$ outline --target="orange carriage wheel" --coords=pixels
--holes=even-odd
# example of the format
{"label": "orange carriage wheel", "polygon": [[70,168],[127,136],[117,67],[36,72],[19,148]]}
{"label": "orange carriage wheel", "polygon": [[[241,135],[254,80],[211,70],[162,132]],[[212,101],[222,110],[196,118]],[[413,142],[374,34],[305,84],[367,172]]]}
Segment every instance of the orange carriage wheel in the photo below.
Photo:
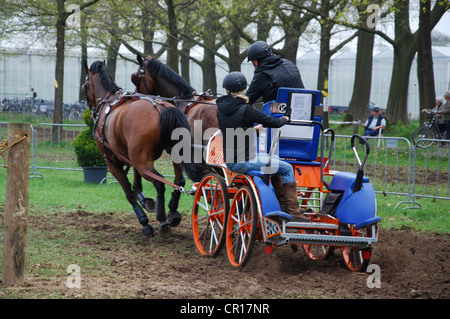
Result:
{"label": "orange carriage wheel", "polygon": [[230,208],[227,221],[226,238],[226,247],[229,260],[234,267],[244,267],[249,260],[254,244],[258,229],[258,210],[256,204],[256,200],[252,190],[247,186],[242,186],[236,193]]}
{"label": "orange carriage wheel", "polygon": [[[314,260],[322,260],[327,258],[333,254],[334,250],[334,246],[320,245],[314,245],[306,244],[302,245],[304,250],[308,257]],[[304,193],[302,197],[301,206],[302,208],[314,206],[311,202],[320,201],[314,195],[320,192],[320,188],[313,187],[309,187]],[[309,230],[301,229],[301,233],[306,234],[332,235],[338,235],[338,231],[330,230]],[[324,182],[324,187],[328,190],[328,185]]]}
{"label": "orange carriage wheel", "polygon": [[[334,247],[332,246],[322,245],[306,244],[302,244],[303,248],[306,254],[310,259],[315,260],[322,260],[328,258],[332,255],[334,251]],[[299,231],[303,234],[307,234],[330,235],[337,235],[337,231],[336,233],[330,230],[308,230],[302,229]]]}
{"label": "orange carriage wheel", "polygon": [[[372,247],[365,248],[361,249],[357,247],[351,246],[347,246],[345,247],[341,247],[341,252],[346,266],[349,270],[357,272],[365,272],[369,264],[372,252]],[[372,227],[368,227],[356,230],[351,227],[350,230],[352,236],[361,237],[372,237]]]}
{"label": "orange carriage wheel", "polygon": [[211,257],[216,257],[220,252],[224,244],[225,240],[224,234],[225,230],[226,219],[229,209],[229,198],[226,184],[223,178],[217,174],[209,174],[204,177],[198,186],[195,196],[194,201],[192,217],[192,226],[194,241],[199,252],[203,255]]}

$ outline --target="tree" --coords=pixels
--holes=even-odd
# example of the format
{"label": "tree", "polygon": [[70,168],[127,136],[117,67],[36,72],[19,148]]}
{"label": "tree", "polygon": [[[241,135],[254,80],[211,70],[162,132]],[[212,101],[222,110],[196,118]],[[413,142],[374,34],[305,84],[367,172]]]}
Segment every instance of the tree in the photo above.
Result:
{"label": "tree", "polygon": [[[363,24],[350,24],[346,22],[339,22],[342,24],[348,26],[378,35],[393,46],[394,58],[387,107],[387,118],[394,124],[399,122],[408,123],[407,101],[409,84],[409,79],[411,66],[418,48],[418,43],[419,33],[423,32],[423,39],[427,42],[425,39],[440,19],[445,12],[450,9],[450,2],[443,0],[437,0],[431,11],[424,9],[429,12],[429,18],[424,14],[419,14],[419,19],[424,19],[429,20],[429,23],[423,20],[419,24],[419,29],[413,33],[410,28],[410,4],[409,0],[395,0],[390,2],[390,7],[381,15],[385,15],[391,11],[394,11],[394,37],[393,39],[385,33],[374,28],[370,28]],[[424,73],[428,83],[434,80],[429,72]],[[431,47],[429,47],[430,53],[422,52],[426,55],[431,57]],[[420,0],[425,4],[429,0]],[[425,24],[425,30],[419,30]],[[426,82],[423,78],[419,83],[424,83]],[[421,69],[423,71],[422,65],[418,67]],[[426,91],[431,92],[429,87]],[[422,46],[422,49],[426,48]]]}
{"label": "tree", "polygon": [[[2,5],[2,9],[10,13],[11,22],[13,26],[10,32],[20,34],[27,32],[36,36],[38,32],[50,34],[55,31],[56,35],[56,39],[55,43],[56,51],[55,84],[55,90],[54,99],[55,107],[53,123],[58,124],[62,123],[63,109],[64,70],[65,44],[65,35],[67,27],[67,19],[73,14],[77,14],[77,10],[67,11],[68,6],[65,0],[55,0],[51,1],[35,0],[11,0]],[[79,1],[77,9],[80,11],[97,3],[100,0],[92,0],[87,2]]]}
{"label": "tree", "polygon": [[[367,117],[367,106],[369,105],[372,79],[373,51],[375,34],[359,29],[358,32],[358,40],[355,67],[355,73],[353,90],[348,112],[345,116],[345,121],[350,121],[357,120],[364,121]],[[359,3],[354,3],[358,12],[359,21],[358,24],[363,26],[367,25],[368,19],[372,17],[373,12],[368,10],[368,5],[367,1],[362,1]]]}
{"label": "tree", "polygon": [[[433,66],[431,32],[431,0],[420,0],[419,19],[418,42],[417,51],[418,52],[417,59],[417,73],[419,88],[419,95],[420,107],[421,109],[428,108],[434,104],[435,96],[435,88]],[[425,114],[421,114],[421,123],[426,119]]]}

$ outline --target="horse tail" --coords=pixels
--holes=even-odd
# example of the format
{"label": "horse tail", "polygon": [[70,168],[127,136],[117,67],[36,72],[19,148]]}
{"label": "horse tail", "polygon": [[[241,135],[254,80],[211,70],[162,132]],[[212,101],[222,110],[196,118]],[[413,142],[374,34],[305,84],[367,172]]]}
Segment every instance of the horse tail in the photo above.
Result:
{"label": "horse tail", "polygon": [[172,140],[171,136],[173,131],[178,128],[184,128],[190,131],[190,127],[186,117],[183,112],[178,109],[174,107],[167,107],[162,109],[160,118],[161,140],[161,144],[167,148],[172,148],[175,144],[179,142],[179,140]]}
{"label": "horse tail", "polygon": [[[179,139],[172,139],[172,133],[175,129],[180,128],[186,128],[190,133],[190,126],[184,113],[177,108],[173,107],[169,107],[162,109],[160,119],[161,137],[161,144],[164,148],[168,149],[172,149],[177,143],[181,142],[181,135]],[[202,163],[195,163],[193,156],[193,153],[191,153],[191,160],[188,162],[183,162],[183,167],[189,179],[195,182],[197,182],[201,180],[203,176],[207,174],[210,170]]]}

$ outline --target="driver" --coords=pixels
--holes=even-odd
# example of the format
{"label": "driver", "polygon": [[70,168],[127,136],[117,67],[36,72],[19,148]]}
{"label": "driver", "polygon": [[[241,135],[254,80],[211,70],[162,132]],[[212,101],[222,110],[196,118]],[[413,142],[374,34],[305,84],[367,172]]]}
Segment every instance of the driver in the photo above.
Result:
{"label": "driver", "polygon": [[278,88],[282,87],[299,88],[304,88],[300,73],[296,65],[292,62],[277,55],[273,54],[272,50],[266,42],[262,41],[257,41],[250,46],[247,53],[248,61],[251,61],[255,69],[253,79],[246,93],[249,99],[249,103],[253,105],[261,96],[264,103],[277,99]]}

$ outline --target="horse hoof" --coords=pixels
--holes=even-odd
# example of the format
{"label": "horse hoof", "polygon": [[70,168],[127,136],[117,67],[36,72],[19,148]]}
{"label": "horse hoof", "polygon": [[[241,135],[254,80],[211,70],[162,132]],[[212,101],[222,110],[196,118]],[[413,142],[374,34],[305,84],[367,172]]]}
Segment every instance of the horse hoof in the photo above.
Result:
{"label": "horse hoof", "polygon": [[171,226],[173,227],[177,227],[180,223],[182,219],[181,214],[179,212],[175,211],[170,211],[168,215],[168,220]]}
{"label": "horse hoof", "polygon": [[155,230],[151,225],[147,224],[148,225],[143,226],[143,230],[142,231],[144,235],[150,237],[154,237],[155,235]]}
{"label": "horse hoof", "polygon": [[160,222],[160,224],[158,228],[162,238],[166,238],[165,239],[171,236],[172,232],[171,229],[171,225],[168,223],[164,221],[165,222]]}
{"label": "horse hoof", "polygon": [[156,209],[156,201],[150,198],[145,198],[143,202],[143,205],[145,209],[149,212],[154,212]]}

